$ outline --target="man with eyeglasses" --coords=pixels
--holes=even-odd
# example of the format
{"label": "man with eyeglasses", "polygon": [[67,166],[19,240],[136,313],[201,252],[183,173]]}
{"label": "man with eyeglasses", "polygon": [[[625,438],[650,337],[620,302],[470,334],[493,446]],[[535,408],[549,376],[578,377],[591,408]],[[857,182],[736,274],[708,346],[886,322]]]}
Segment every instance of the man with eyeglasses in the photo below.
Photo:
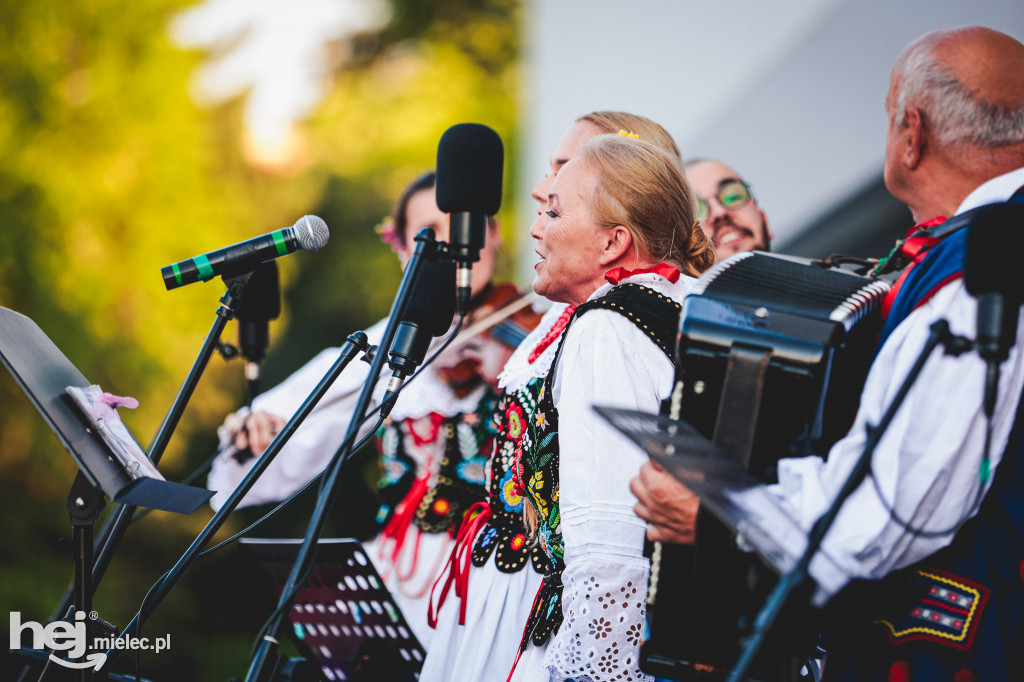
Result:
{"label": "man with eyeglasses", "polygon": [[697,219],[707,236],[714,242],[719,260],[740,252],[753,250],[770,251],[770,241],[772,236],[767,217],[754,198],[749,185],[733,168],[717,160],[706,158],[690,160],[685,166],[685,171],[698,201]]}
{"label": "man with eyeglasses", "polygon": [[[721,260],[740,252],[755,250],[769,251],[772,234],[767,217],[754,198],[749,185],[735,169],[716,159],[698,158],[686,162],[684,169],[698,202],[696,218],[707,236],[716,246],[717,257]],[[649,523],[646,537],[655,542],[690,544],[694,541],[694,527],[699,501],[670,475],[652,462],[647,462],[631,484],[631,490],[638,499],[635,511]]]}

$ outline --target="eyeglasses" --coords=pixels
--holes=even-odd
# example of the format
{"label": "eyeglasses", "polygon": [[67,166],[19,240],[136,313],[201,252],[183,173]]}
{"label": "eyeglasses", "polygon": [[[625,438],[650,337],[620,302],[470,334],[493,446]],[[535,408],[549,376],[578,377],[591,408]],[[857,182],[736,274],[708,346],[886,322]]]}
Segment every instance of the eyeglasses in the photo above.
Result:
{"label": "eyeglasses", "polygon": [[[743,208],[752,200],[752,196],[749,185],[744,181],[736,179],[726,179],[721,182],[714,197],[722,207],[729,211],[735,211]],[[710,215],[710,206],[706,200],[698,198],[696,219],[699,224],[703,224]]]}

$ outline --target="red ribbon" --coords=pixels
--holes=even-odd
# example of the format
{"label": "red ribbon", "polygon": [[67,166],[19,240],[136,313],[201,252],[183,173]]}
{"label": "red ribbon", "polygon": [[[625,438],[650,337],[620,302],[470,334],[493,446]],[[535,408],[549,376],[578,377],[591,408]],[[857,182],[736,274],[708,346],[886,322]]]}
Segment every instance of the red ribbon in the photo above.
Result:
{"label": "red ribbon", "polygon": [[[445,566],[431,590],[427,616],[429,627],[436,628],[438,614],[446,600],[450,588],[454,585],[455,595],[460,599],[459,624],[464,626],[466,617],[469,575],[474,541],[478,532],[484,528],[491,515],[489,502],[481,501],[470,507],[459,530],[452,552]],[[444,582],[435,608],[434,604],[434,592],[443,579]]]}
{"label": "red ribbon", "polygon": [[[428,480],[429,473],[415,481],[406,495],[396,506],[395,512],[391,519],[382,532],[381,554],[384,554],[384,549],[388,540],[393,540],[394,544],[391,554],[391,561],[397,572],[399,568],[398,560],[416,512],[423,498],[429,490]],[[413,573],[418,556],[419,542],[419,536],[417,539],[412,564],[408,569],[408,575],[397,575],[400,581],[408,580]]]}
{"label": "red ribbon", "polygon": [[[432,412],[424,418],[407,421],[408,429],[410,435],[414,443],[418,447],[422,447],[427,444],[434,443],[436,440],[441,427],[444,421],[444,416],[436,412]],[[421,425],[424,419],[429,419],[429,422],[426,435],[420,434],[417,430]]]}
{"label": "red ribbon", "polygon": [[[528,639],[531,633],[527,631],[529,624],[529,619],[523,631],[518,652],[508,676],[506,682],[511,682],[514,672],[523,653],[528,645]],[[533,613],[543,606],[543,604],[537,604],[546,583],[542,580],[531,606],[531,619]]]}
{"label": "red ribbon", "polygon": [[569,305],[564,310],[551,328],[531,352],[528,358],[529,364],[535,362],[540,356],[563,332],[575,310],[575,306]]}
{"label": "red ribbon", "polygon": [[883,319],[888,316],[890,310],[900,289],[913,267],[923,259],[931,248],[941,240],[929,235],[930,229],[946,221],[945,216],[939,216],[912,227],[909,231],[900,249],[904,256],[910,259],[908,266],[903,270],[890,290],[883,299],[882,306],[882,313]]}
{"label": "red ribbon", "polygon": [[616,285],[622,280],[635,275],[642,274],[655,274],[663,277],[672,283],[676,283],[680,277],[681,273],[679,269],[672,265],[667,263],[660,263],[651,268],[644,268],[633,270],[628,270],[621,267],[610,270],[605,273],[605,279],[611,284]]}

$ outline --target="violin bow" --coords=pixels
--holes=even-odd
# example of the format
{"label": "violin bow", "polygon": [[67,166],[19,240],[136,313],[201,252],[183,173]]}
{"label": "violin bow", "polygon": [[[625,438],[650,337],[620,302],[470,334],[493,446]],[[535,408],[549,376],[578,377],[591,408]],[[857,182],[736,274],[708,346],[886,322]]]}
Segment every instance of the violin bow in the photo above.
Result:
{"label": "violin bow", "polygon": [[459,334],[448,349],[448,351],[461,346],[482,332],[500,323],[540,298],[536,292],[531,291],[524,294],[511,303],[497,310],[469,326]]}

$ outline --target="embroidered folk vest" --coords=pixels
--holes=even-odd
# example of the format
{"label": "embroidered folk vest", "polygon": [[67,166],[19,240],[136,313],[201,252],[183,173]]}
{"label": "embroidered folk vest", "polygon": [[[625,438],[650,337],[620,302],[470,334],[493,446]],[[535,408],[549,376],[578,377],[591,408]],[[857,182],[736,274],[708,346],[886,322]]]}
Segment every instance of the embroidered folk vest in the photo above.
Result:
{"label": "embroidered folk vest", "polygon": [[[542,646],[562,622],[561,575],[564,565],[564,544],[560,528],[559,484],[558,414],[552,396],[558,360],[569,328],[560,340],[555,361],[546,379],[529,386],[524,395],[509,402],[505,421],[508,426],[500,431],[499,438],[508,435],[514,463],[507,475],[507,484],[517,499],[526,498],[536,512],[539,521],[534,546],[541,550],[550,564],[534,602],[520,648],[524,650],[529,641]],[[681,306],[670,298],[642,285],[627,283],[618,286],[602,298],[587,302],[576,309],[568,325],[590,310],[604,309],[625,316],[642,331],[671,359],[674,354],[674,344]]]}

